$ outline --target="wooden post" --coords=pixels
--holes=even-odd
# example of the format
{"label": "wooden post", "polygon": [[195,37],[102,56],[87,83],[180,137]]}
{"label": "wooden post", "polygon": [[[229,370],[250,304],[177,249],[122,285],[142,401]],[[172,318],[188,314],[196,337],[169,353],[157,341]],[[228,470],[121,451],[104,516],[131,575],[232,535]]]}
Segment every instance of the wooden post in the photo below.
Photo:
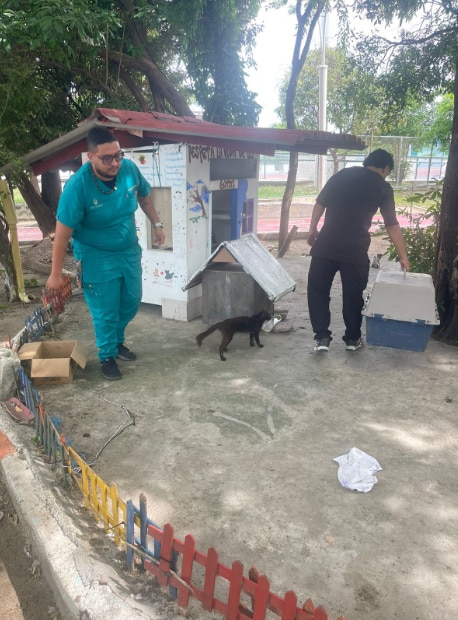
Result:
{"label": "wooden post", "polygon": [[278,258],[282,258],[289,248],[290,245],[297,232],[298,228],[296,225],[293,225],[285,241],[281,247],[279,248],[277,256]]}

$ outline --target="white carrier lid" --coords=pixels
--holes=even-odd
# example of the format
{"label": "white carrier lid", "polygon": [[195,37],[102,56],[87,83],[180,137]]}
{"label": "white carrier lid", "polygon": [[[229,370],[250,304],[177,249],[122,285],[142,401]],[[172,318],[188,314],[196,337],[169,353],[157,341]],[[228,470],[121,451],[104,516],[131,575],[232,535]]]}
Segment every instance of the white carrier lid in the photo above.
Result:
{"label": "white carrier lid", "polygon": [[385,319],[410,322],[423,322],[430,325],[438,325],[439,321],[435,302],[435,293],[432,279],[429,274],[413,273],[398,271],[379,271],[371,293],[368,297],[362,313],[364,316],[371,317],[379,316]]}

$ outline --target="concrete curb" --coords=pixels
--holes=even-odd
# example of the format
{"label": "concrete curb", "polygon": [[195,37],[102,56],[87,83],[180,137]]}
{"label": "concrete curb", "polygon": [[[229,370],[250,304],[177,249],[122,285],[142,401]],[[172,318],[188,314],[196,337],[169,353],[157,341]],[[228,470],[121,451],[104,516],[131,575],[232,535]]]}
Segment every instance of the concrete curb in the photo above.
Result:
{"label": "concrete curb", "polygon": [[21,522],[33,542],[34,554],[42,565],[45,575],[57,598],[58,605],[66,620],[71,620],[83,618],[87,620],[106,620],[113,618],[124,620],[139,618],[146,620],[160,620],[165,615],[153,611],[129,596],[127,588],[122,596],[118,591],[119,577],[111,567],[90,557],[79,541],[79,533],[70,518],[65,514],[51,491],[44,482],[42,474],[25,446],[19,431],[20,427],[6,417],[6,412],[0,410],[0,467]]}

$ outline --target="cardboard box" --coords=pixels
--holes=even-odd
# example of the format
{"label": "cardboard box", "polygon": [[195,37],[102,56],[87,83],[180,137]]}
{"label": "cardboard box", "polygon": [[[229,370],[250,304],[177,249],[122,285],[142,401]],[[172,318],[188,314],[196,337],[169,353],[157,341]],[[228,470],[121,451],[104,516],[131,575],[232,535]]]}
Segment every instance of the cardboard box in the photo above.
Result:
{"label": "cardboard box", "polygon": [[74,375],[78,367],[84,369],[87,361],[87,354],[83,347],[76,341],[44,341],[24,344],[20,349],[18,355],[25,370],[34,385],[50,385],[65,384],[73,382]]}
{"label": "cardboard box", "polygon": [[380,271],[374,284],[372,292],[368,297],[362,313],[366,318],[366,340],[368,344],[418,351],[424,351],[426,347],[434,325],[439,324],[432,279],[429,274],[407,273],[395,271]]}

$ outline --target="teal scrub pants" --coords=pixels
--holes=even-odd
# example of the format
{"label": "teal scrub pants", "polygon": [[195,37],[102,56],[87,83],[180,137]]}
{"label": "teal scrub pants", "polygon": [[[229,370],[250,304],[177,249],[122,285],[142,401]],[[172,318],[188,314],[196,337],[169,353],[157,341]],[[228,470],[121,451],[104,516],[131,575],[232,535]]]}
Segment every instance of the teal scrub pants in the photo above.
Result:
{"label": "teal scrub pants", "polygon": [[135,317],[141,302],[142,289],[141,249],[139,245],[122,252],[110,252],[93,249],[85,250],[78,253],[81,261],[81,279],[84,296],[92,318],[98,351],[98,357],[102,361],[108,358],[117,358],[117,346],[124,343],[126,325]]}

